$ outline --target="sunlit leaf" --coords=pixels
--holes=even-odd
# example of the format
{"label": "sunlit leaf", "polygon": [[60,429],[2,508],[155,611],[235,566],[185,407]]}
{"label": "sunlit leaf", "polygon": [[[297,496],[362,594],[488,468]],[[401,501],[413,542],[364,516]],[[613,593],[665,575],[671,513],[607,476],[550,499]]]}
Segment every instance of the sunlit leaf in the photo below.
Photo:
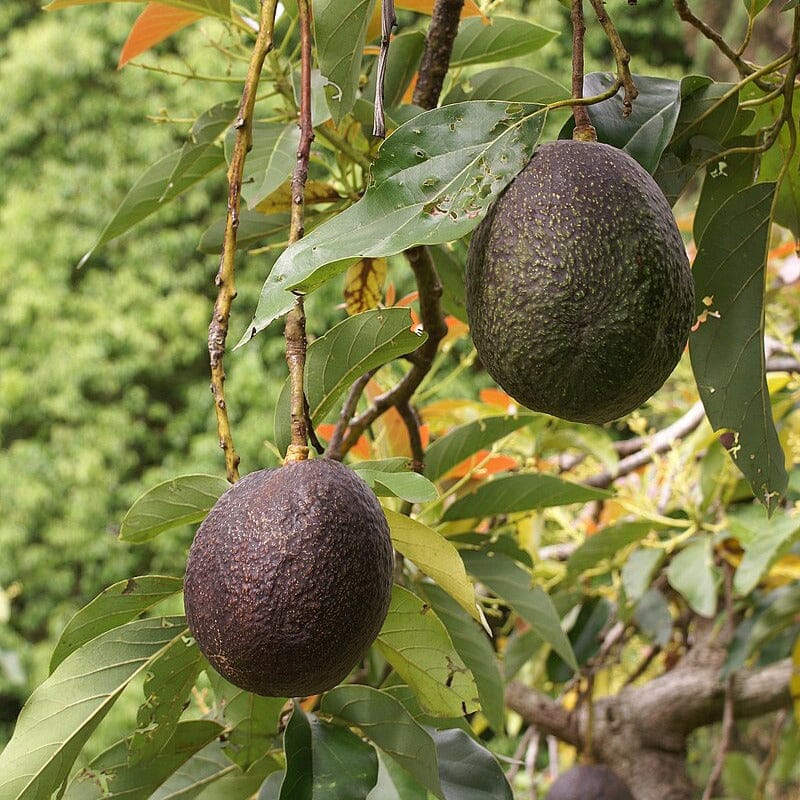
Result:
{"label": "sunlit leaf", "polygon": [[350,266],[345,274],[344,297],[346,310],[349,315],[354,315],[358,313],[376,308],[383,299],[382,289],[387,275],[388,265],[385,258],[365,258]]}
{"label": "sunlit leaf", "polygon": [[430,607],[409,591],[395,585],[388,615],[376,642],[378,649],[407,684],[412,687],[423,709],[435,716],[458,717],[478,709],[480,705],[476,686],[470,672],[456,652],[446,629]]}
{"label": "sunlit leaf", "polygon": [[93,731],[131,680],[146,669],[152,660],[177,639],[187,636],[187,629],[183,617],[136,620],[100,635],[66,658],[46,680],[35,689],[20,713],[13,736],[0,755],[0,796],[5,800],[42,800],[57,790],[69,773],[76,758]]}
{"label": "sunlit leaf", "polygon": [[605,560],[616,556],[619,551],[628,546],[643,539],[653,528],[652,523],[640,521],[636,522],[624,522],[604,529],[598,533],[586,539],[581,546],[574,551],[567,562],[567,570],[571,573],[579,573],[587,569],[593,568]]}
{"label": "sunlit leaf", "polygon": [[693,371],[708,418],[714,430],[727,429],[733,432],[733,445],[726,448],[750,484],[754,494],[771,511],[775,509],[788,484],[784,455],[775,429],[765,376],[763,308],[766,258],[774,184],[760,183],[735,194],[711,217],[698,244],[698,253],[693,266],[697,298],[711,298],[710,315],[690,337],[690,352]]}
{"label": "sunlit leaf", "polygon": [[495,514],[506,514],[575,503],[582,503],[610,497],[610,492],[568,482],[551,475],[535,473],[525,473],[500,477],[482,484],[474,491],[461,497],[448,507],[443,516],[443,521],[485,517]]}
{"label": "sunlit leaf", "polygon": [[577,672],[578,666],[570,642],[561,625],[560,619],[551,599],[539,586],[532,585],[531,575],[508,556],[497,552],[490,554],[483,552],[462,551],[462,557],[468,571],[504,601],[528,623],[539,637],[546,642]]}
{"label": "sunlit leaf", "polygon": [[[398,497],[411,503],[419,503],[428,502],[438,497],[438,492],[435,486],[426,478],[410,469],[410,460],[401,457],[379,461],[364,461],[352,466],[378,496],[391,496]],[[400,468],[384,468],[388,463],[401,464]]]}
{"label": "sunlit leaf", "polygon": [[204,16],[202,12],[193,11],[159,2],[150,2],[145,8],[134,24],[122,49],[117,67],[121,68],[131,60]]}
{"label": "sunlit leaf", "polygon": [[502,732],[504,728],[504,712],[503,683],[495,654],[485,631],[439,586],[427,583],[424,588],[425,595],[450,634],[457,651],[471,671],[475,679],[481,704],[482,712],[496,732]]}
{"label": "sunlit leaf", "polygon": [[409,559],[423,572],[433,579],[443,589],[474,619],[482,624],[486,624],[475,598],[474,588],[466,573],[462,559],[454,545],[434,530],[419,522],[389,509],[385,509],[394,546],[403,556]]}
{"label": "sunlit leaf", "polygon": [[450,63],[450,67],[462,67],[467,65],[500,61],[527,54],[541,48],[557,36],[558,32],[523,20],[508,17],[494,16],[491,25],[485,25],[481,19],[471,18],[462,21],[454,43]]}
{"label": "sunlit leaf", "polygon": [[113,800],[117,798],[128,800],[147,800],[162,783],[194,755],[223,733],[223,726],[211,720],[195,720],[182,723],[176,727],[173,735],[162,752],[152,754],[145,762],[129,760],[130,739],[123,740],[113,745],[90,762],[89,766],[78,772],[68,786],[63,800]]}
{"label": "sunlit leaf", "polygon": [[378,258],[396,254],[414,245],[441,243],[461,238],[478,224],[492,202],[529,160],[542,129],[544,114],[539,106],[488,101],[450,105],[424,113],[397,129],[384,143],[372,171],[372,183],[360,201],[323,224],[281,254],[262,289],[256,313],[240,345],[290,309],[293,302],[291,291],[308,292],[344,271],[349,265],[364,257]]}
{"label": "sunlit leaf", "polygon": [[424,474],[430,479],[435,481],[444,475],[471,455],[529,424],[536,417],[528,413],[520,413],[515,415],[488,416],[458,427],[433,442],[426,452]]}
{"label": "sunlit leaf", "polygon": [[[309,345],[306,356],[305,379],[305,390],[312,422],[322,422],[341,396],[359,376],[396,358],[416,350],[427,338],[426,334],[419,335],[410,329],[410,316],[406,309],[393,308],[368,311],[345,319]],[[291,440],[290,421],[290,386],[287,378],[276,405],[274,436],[276,447],[283,453]]]}
{"label": "sunlit leaf", "polygon": [[665,557],[664,551],[658,548],[639,548],[629,555],[621,571],[621,576],[627,599],[633,602],[638,601],[646,592]]}
{"label": "sunlit leaf", "polygon": [[50,664],[51,673],[73,652],[101,634],[129,622],[157,604],[181,591],[183,586],[182,580],[178,578],[148,575],[122,580],[104,590],[88,604],[76,613],[67,624],[54,649]]}
{"label": "sunlit leaf", "polygon": [[136,500],[124,517],[120,529],[120,540],[136,543],[140,543],[151,539],[165,531],[178,526],[201,521],[219,498],[231,486],[226,480],[213,475],[193,474],[174,478],[159,484],[146,492]]}
{"label": "sunlit leaf", "polygon": [[[227,20],[231,19],[230,0],[160,0],[164,5],[197,12],[202,15],[213,15]],[[53,0],[43,8],[50,11],[76,6],[112,2],[131,2],[131,0]]]}

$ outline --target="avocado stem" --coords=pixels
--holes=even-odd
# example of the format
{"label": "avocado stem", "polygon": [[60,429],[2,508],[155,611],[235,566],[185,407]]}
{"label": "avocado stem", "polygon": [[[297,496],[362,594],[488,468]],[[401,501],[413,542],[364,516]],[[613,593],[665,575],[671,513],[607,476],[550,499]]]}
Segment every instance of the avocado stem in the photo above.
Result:
{"label": "avocado stem", "polygon": [[[289,245],[302,238],[304,231],[304,211],[305,189],[309,166],[311,145],[314,138],[311,110],[312,43],[309,0],[297,0],[301,45],[301,82],[299,116],[300,138],[291,183],[292,200]],[[285,328],[286,358],[290,376],[291,441],[284,463],[289,463],[306,460],[309,452],[308,444],[310,420],[304,388],[304,377],[307,347],[306,322],[302,295],[298,295],[295,304],[287,316]]]}
{"label": "avocado stem", "polygon": [[[584,89],[584,39],[586,29],[583,8],[583,0],[572,0],[571,13],[571,19],[573,32],[572,53],[572,98],[576,100],[582,100]],[[573,139],[583,141],[597,141],[596,131],[591,122],[586,105],[578,103],[573,106],[573,113],[575,124]]]}

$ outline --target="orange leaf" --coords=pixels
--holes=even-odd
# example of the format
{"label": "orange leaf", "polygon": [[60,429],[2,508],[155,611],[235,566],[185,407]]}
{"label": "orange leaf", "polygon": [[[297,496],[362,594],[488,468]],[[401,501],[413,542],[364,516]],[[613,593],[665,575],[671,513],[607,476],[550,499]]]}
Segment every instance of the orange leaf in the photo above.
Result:
{"label": "orange leaf", "polygon": [[408,294],[399,300],[394,303],[394,306],[401,307],[408,307],[412,303],[418,299],[419,295],[419,291],[415,291]]}
{"label": "orange leaf", "polygon": [[388,265],[385,258],[364,258],[348,268],[345,279],[344,294],[345,305],[348,315],[352,315],[375,308],[380,304],[382,297],[382,288],[386,277]]}
{"label": "orange leaf", "polygon": [[[412,11],[428,15],[432,15],[435,0],[395,0],[396,8]],[[381,22],[381,4],[377,3],[367,29],[366,41],[371,41],[382,34]],[[481,11],[474,0],[465,0],[461,14],[461,18],[479,16],[488,24],[489,20]]]}
{"label": "orange leaf", "polygon": [[[394,407],[390,407],[373,425],[379,450],[378,456],[383,458],[401,456],[411,458],[411,450],[407,427],[400,414]],[[367,385],[365,392],[368,398],[372,401],[386,390],[375,380],[371,380]],[[429,428],[423,424],[419,429],[423,448],[427,447],[430,438]]]}
{"label": "orange leaf", "polygon": [[[362,435],[350,451],[351,455],[355,455],[364,460],[370,459],[371,455],[369,442],[366,437]],[[320,439],[327,443],[330,439],[335,429],[335,424],[324,423],[316,427],[316,432]]]}
{"label": "orange leaf", "polygon": [[487,404],[499,407],[506,411],[518,408],[519,404],[503,391],[499,389],[482,389],[479,393],[480,400]]}
{"label": "orange leaf", "polygon": [[387,287],[385,297],[385,305],[388,307],[392,307],[395,305],[396,297],[396,290],[394,284],[390,281]]}
{"label": "orange leaf", "polygon": [[151,2],[147,5],[134,24],[122,49],[117,68],[121,68],[131,60],[204,16],[202,13],[182,9],[155,2]]}
{"label": "orange leaf", "polygon": [[445,322],[447,326],[447,333],[441,342],[441,346],[446,349],[447,347],[451,346],[453,342],[466,335],[469,331],[469,326],[460,320],[453,316],[449,315],[445,317]]}
{"label": "orange leaf", "polygon": [[509,471],[518,467],[519,463],[516,459],[505,455],[496,455],[489,458],[480,468],[476,469],[477,465],[490,454],[488,450],[480,450],[451,469],[444,477],[448,479],[459,479],[472,472],[472,479],[481,480],[493,474]]}

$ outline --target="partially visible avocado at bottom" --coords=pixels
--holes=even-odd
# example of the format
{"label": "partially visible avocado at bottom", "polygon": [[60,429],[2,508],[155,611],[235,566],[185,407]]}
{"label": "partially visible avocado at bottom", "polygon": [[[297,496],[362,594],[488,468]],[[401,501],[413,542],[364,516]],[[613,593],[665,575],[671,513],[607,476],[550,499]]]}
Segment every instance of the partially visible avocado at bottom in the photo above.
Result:
{"label": "partially visible avocado at bottom", "polygon": [[387,615],[393,583],[393,550],[386,518],[373,492],[353,470],[331,459],[318,458],[249,473],[222,495],[198,529],[189,552],[184,587],[184,599],[188,625],[202,653],[221,675],[238,687],[264,696],[293,697],[312,695],[334,687],[348,675],[377,636]]}
{"label": "partially visible avocado at bottom", "polygon": [[572,768],[563,774],[555,781],[546,797],[546,800],[636,800],[627,785],[612,769],[605,765],[595,764],[582,764]]}
{"label": "partially visible avocado at bottom", "polygon": [[527,165],[498,198],[472,236],[466,266],[467,313],[474,345],[487,371],[508,394],[528,408],[573,421],[602,424],[625,415],[640,406],[660,388],[679,361],[695,318],[694,284],[685,248],[668,202],[651,176],[628,153],[603,143],[561,140],[540,145]]}

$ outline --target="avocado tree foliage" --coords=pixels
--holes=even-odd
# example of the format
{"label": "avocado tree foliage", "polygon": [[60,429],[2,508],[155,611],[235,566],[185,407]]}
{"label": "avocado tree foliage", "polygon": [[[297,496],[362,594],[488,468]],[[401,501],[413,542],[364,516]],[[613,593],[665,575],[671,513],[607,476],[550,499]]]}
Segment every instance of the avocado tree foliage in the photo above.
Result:
{"label": "avocado tree foliage", "polygon": [[[687,800],[695,791],[686,764],[687,741],[699,728],[722,720],[721,745],[700,777],[709,798],[729,762],[733,724],[790,706],[800,690],[797,492],[796,310],[773,263],[787,238],[800,239],[800,183],[796,88],[800,62],[800,5],[785,2],[785,50],[765,59],[747,50],[762,20],[779,2],[744,0],[731,11],[744,19],[744,39],[732,44],[681,0],[673,0],[676,17],[730,60],[739,78],[726,82],[693,74],[674,79],[638,73],[612,20],[636,9],[590,0],[614,60],[610,72],[543,74],[526,62],[562,33],[531,22],[514,3],[455,0],[261,0],[170,0],[146,5],[122,51],[124,63],[204,17],[222,22],[238,94],[198,115],[183,146],[155,162],[132,188],[83,260],[90,270],[95,252],[198,183],[227,168],[229,199],[199,249],[221,254],[208,342],[216,418],[226,475],[181,474],[143,494],[122,520],[120,538],[141,543],[203,518],[240,468],[225,390],[225,368],[236,370],[237,351],[285,316],[288,370],[268,436],[283,456],[305,458],[308,443],[357,470],[384,503],[398,562],[389,617],[358,671],[340,686],[311,698],[264,698],[228,685],[203,659],[182,617],[180,574],[134,576],[106,589],[68,623],[52,655],[51,674],[32,694],[0,759],[0,796],[22,800],[108,797],[165,798],[503,798],[533,779],[551,736],[623,774],[638,800]],[[468,235],[531,157],[539,140],[572,136],[571,108],[582,105],[600,140],[624,149],[652,174],[693,238],[698,320],[688,346],[694,382],[678,371],[678,390],[622,424],[600,428],[570,424],[529,412],[495,389],[459,400],[442,388],[476,366],[464,314],[463,265]],[[87,761],[81,754],[119,696],[144,690],[130,733]],[[264,271],[264,287],[246,330],[229,330],[237,267]],[[346,314],[327,331],[305,317],[303,298],[333,281],[343,282]],[[774,754],[757,767],[750,797],[763,797],[775,762]],[[398,301],[395,290],[410,266],[417,292]],[[52,11],[96,0],[52,0]],[[772,749],[789,745],[779,720]],[[369,132],[383,121],[390,135],[384,141]]]}

